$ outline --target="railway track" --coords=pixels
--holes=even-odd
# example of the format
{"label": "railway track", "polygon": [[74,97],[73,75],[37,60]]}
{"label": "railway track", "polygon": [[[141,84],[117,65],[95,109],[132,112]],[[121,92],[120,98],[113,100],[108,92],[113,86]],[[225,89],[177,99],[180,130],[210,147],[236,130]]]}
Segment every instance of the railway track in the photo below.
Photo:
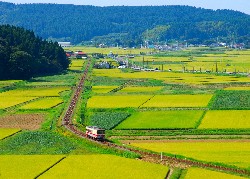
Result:
{"label": "railway track", "polygon": [[221,166],[220,166],[213,164],[204,163],[187,159],[182,159],[174,157],[166,156],[161,156],[160,154],[156,154],[139,150],[130,148],[125,146],[121,146],[110,142],[108,141],[100,142],[89,139],[85,134],[85,133],[80,130],[75,126],[74,126],[72,122],[72,118],[76,105],[77,102],[81,96],[81,94],[84,88],[84,84],[86,77],[87,79],[88,72],[91,62],[91,60],[89,60],[84,71],[84,73],[81,78],[79,83],[74,93],[71,101],[70,104],[67,109],[62,121],[62,125],[70,131],[76,135],[82,138],[84,138],[105,146],[115,148],[119,150],[122,150],[134,152],[139,154],[143,157],[140,159],[148,161],[148,158],[152,159],[150,161],[156,163],[160,163],[174,167],[178,166],[182,166],[183,168],[187,168],[192,166],[197,167],[214,169],[226,172],[230,172],[240,174],[247,176],[250,176],[250,172],[246,170],[240,169]]}

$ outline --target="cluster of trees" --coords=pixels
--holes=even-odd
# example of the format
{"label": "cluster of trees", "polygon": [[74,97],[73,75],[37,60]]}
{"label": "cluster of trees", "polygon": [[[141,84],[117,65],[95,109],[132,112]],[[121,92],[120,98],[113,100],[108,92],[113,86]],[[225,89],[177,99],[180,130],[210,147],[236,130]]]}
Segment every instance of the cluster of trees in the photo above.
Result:
{"label": "cluster of trees", "polygon": [[26,30],[22,28],[8,25],[1,25],[0,28],[0,79],[28,79],[34,76],[47,74],[58,73],[68,68],[70,61],[68,60],[62,47],[59,46],[58,43],[49,42],[35,36],[35,34],[31,31]]}
{"label": "cluster of trees", "polygon": [[[113,6],[109,7],[81,6],[61,4],[15,4],[0,2],[0,24],[9,24],[21,26],[27,29],[33,30],[36,34],[44,38],[59,39],[67,39],[74,43],[80,43],[83,41],[92,41],[93,43],[101,41],[109,41],[111,36],[114,43],[127,46],[138,45],[148,40],[158,40],[162,41],[171,40],[186,40],[199,43],[219,37],[229,41],[235,40],[239,42],[249,43],[250,39],[250,15],[245,14],[237,11],[227,10],[211,10],[186,6]],[[155,31],[158,36],[154,35]],[[150,37],[153,39],[145,39]]]}

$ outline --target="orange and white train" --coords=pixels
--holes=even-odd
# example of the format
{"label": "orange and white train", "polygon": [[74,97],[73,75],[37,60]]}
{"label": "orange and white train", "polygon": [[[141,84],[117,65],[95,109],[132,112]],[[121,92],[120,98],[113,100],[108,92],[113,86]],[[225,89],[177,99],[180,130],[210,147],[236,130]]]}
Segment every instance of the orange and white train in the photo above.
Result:
{"label": "orange and white train", "polygon": [[86,129],[86,136],[89,138],[93,138],[91,139],[103,141],[105,140],[105,129],[100,128],[96,126],[87,126]]}

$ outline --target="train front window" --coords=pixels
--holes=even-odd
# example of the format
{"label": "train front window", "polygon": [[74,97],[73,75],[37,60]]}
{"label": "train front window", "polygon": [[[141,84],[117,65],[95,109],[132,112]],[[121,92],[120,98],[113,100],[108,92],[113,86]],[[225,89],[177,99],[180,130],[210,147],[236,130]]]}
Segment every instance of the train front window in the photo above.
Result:
{"label": "train front window", "polygon": [[99,130],[98,129],[97,134],[105,134],[105,131],[103,130]]}

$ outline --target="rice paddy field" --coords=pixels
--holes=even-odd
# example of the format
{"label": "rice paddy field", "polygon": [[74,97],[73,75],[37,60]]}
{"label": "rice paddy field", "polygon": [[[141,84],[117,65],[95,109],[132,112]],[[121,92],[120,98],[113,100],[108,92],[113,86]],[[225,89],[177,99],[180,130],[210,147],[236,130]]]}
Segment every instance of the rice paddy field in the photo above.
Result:
{"label": "rice paddy field", "polygon": [[[96,125],[102,127],[106,130],[106,138],[114,143],[122,146],[126,139],[132,147],[173,156],[195,160],[205,163],[209,162],[228,167],[239,167],[250,172],[250,123],[249,119],[250,101],[250,79],[247,74],[250,70],[250,50],[231,51],[227,49],[193,48],[181,51],[161,52],[155,55],[153,49],[129,49],[107,48],[73,47],[67,50],[81,50],[91,56],[92,53],[100,53],[107,54],[111,51],[126,59],[128,54],[132,54],[136,57],[128,59],[130,65],[139,65],[149,69],[158,67],[159,71],[134,71],[130,69],[95,69],[91,67],[85,83],[86,88],[74,114],[74,124],[84,132],[86,125]],[[85,64],[83,60],[72,59],[69,69],[62,74],[37,77],[27,80],[20,80],[0,81],[0,178],[60,178],[165,178],[170,168],[180,167],[179,163],[169,166],[158,165],[153,163],[151,158],[146,158],[147,162],[119,157],[115,155],[137,158],[137,154],[102,147],[84,139],[80,139],[68,132],[61,124],[60,120],[68,103],[72,93],[82,74]],[[187,166],[186,171],[184,178],[241,178],[236,175]],[[106,60],[118,67],[118,62],[112,59],[93,59],[92,64],[101,60]]]}
{"label": "rice paddy field", "polygon": [[118,129],[168,129],[195,128],[203,113],[203,111],[190,110],[184,111],[186,110],[179,111],[175,110],[177,111],[152,111],[138,112],[133,114],[127,119],[115,128]]}
{"label": "rice paddy field", "polygon": [[0,109],[4,109],[18,105],[29,101],[37,99],[37,97],[33,97],[19,96],[0,96]]}
{"label": "rice paddy field", "polygon": [[122,72],[118,69],[112,69],[108,71],[110,72],[104,72],[108,70],[105,70],[95,69],[94,71],[94,75],[97,76],[101,76],[113,78],[116,77],[116,78],[133,79],[146,79],[150,78],[158,80],[162,80],[165,83],[187,84],[205,84],[224,83],[228,83],[232,82],[237,83],[243,83],[250,82],[250,80],[248,77],[228,76],[220,76],[213,74],[188,73],[176,72],[147,72],[145,71],[133,73],[124,73]]}
{"label": "rice paddy field", "polygon": [[94,96],[88,100],[88,102],[87,107],[90,108],[137,108],[147,101],[147,100],[151,98],[153,96],[146,95],[142,95],[136,96],[131,95],[127,96]]}
{"label": "rice paddy field", "polygon": [[63,100],[58,97],[53,97],[49,98],[41,98],[37,100],[24,105],[19,108],[20,109],[47,109],[52,108],[64,102],[63,101]]}
{"label": "rice paddy field", "polygon": [[1,178],[34,178],[44,171],[50,167],[58,161],[63,158],[63,156],[57,155],[0,155],[0,160],[1,160],[0,164],[0,168]]}
{"label": "rice paddy field", "polygon": [[201,178],[205,179],[207,178],[220,179],[224,178],[229,179],[243,179],[246,177],[242,177],[238,176],[225,173],[209,170],[198,168],[189,168],[187,172],[184,177],[186,179],[201,179]]}
{"label": "rice paddy field", "polygon": [[69,90],[69,88],[67,87],[56,87],[52,88],[37,88],[21,89],[17,89],[4,92],[0,93],[0,97],[6,97],[11,96],[9,97],[20,96],[33,97],[33,96],[37,97],[46,96],[52,96],[50,97],[56,96],[60,96],[59,92],[60,93],[64,91]]}
{"label": "rice paddy field", "polygon": [[247,141],[240,141],[220,140],[216,141],[216,140],[212,141],[206,140],[198,140],[184,141],[186,140],[178,141],[173,141],[168,141],[163,142],[155,141],[142,141],[138,142],[134,141],[130,141],[130,145],[141,148],[157,152],[162,152],[175,155],[180,155],[188,158],[192,158],[201,161],[222,163],[239,167],[249,169],[250,165],[250,143]]}
{"label": "rice paddy field", "polygon": [[95,93],[107,93],[119,87],[117,86],[92,86],[92,91]]}
{"label": "rice paddy field", "polygon": [[18,132],[22,130],[19,129],[15,129],[5,128],[0,128],[0,140],[5,138]]}
{"label": "rice paddy field", "polygon": [[69,70],[77,71],[81,71],[83,67],[84,61],[82,60],[72,60],[70,65]]}
{"label": "rice paddy field", "polygon": [[0,88],[7,87],[12,85],[18,82],[21,82],[23,80],[4,80],[0,81]]}
{"label": "rice paddy field", "polygon": [[149,101],[142,105],[142,108],[155,107],[155,108],[170,107],[206,107],[208,104],[212,96],[213,95],[157,95],[150,99]]}
{"label": "rice paddy field", "polygon": [[250,110],[213,110],[206,112],[206,113],[200,125],[199,124],[199,129],[249,129],[250,127],[250,121],[249,123],[250,115]]}
{"label": "rice paddy field", "polygon": [[125,178],[146,178],[150,179],[155,178],[159,178],[160,179],[165,177],[168,171],[168,167],[160,165],[134,160],[108,155],[83,155],[73,156],[71,155],[65,159],[48,171],[43,174],[40,178]]}
{"label": "rice paddy field", "polygon": [[119,92],[124,93],[146,93],[144,92],[148,93],[151,93],[159,91],[164,87],[157,86],[153,87],[144,87],[128,86],[130,87],[126,87],[120,90]]}

